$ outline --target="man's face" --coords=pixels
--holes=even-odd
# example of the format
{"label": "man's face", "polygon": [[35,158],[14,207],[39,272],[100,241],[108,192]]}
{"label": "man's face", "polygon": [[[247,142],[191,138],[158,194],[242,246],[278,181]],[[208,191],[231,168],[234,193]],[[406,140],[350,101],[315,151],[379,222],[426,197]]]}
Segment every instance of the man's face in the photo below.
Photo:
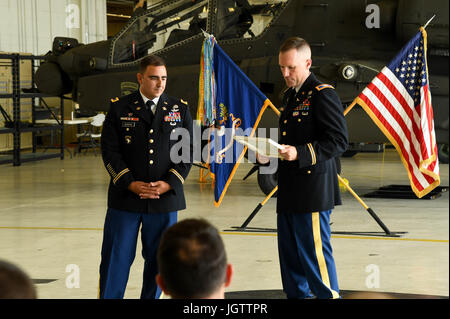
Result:
{"label": "man's face", "polygon": [[294,49],[279,53],[279,63],[282,74],[288,87],[296,87],[302,85],[309,75],[312,62],[310,56],[309,50],[298,50],[294,48]]}
{"label": "man's face", "polygon": [[167,78],[167,72],[165,66],[157,66],[149,65],[143,74],[139,72],[137,75],[137,78],[141,88],[141,92],[149,99],[153,99],[160,96],[164,92],[166,84]]}

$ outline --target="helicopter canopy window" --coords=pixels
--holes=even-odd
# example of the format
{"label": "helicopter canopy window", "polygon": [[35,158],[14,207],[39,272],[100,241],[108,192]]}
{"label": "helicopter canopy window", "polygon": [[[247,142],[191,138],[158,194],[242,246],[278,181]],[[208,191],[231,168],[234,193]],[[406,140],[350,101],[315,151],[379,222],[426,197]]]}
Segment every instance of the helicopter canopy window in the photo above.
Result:
{"label": "helicopter canopy window", "polygon": [[112,40],[112,64],[116,65],[133,62],[161,49],[165,48],[180,41],[185,40],[202,32],[201,29],[206,30],[206,23],[208,12],[208,0],[180,0],[178,1],[172,1],[165,5],[164,4],[150,9],[147,14],[137,17]]}
{"label": "helicopter canopy window", "polygon": [[253,38],[261,34],[268,26],[275,16],[277,16],[288,0],[222,0],[217,2],[217,23],[216,36],[218,40],[245,38]]}

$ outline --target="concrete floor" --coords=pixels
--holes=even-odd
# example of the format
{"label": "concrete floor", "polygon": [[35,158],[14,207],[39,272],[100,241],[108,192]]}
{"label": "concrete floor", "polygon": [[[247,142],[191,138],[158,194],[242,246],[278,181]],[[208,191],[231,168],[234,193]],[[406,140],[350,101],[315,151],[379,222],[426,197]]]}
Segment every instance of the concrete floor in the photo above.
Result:
{"label": "concrete floor", "polygon": [[[19,167],[0,165],[0,257],[19,265],[31,276],[36,284],[39,298],[97,298],[102,229],[106,210],[106,195],[109,178],[100,158],[91,152],[74,158],[48,160],[23,164]],[[394,150],[389,150],[382,154],[361,154],[342,160],[342,176],[348,179],[352,188],[376,213],[391,231],[408,232],[396,238],[383,236],[383,230],[349,192],[343,192],[343,205],[336,208],[332,216],[332,242],[338,274],[340,289],[346,291],[368,291],[435,296],[449,296],[449,192],[434,200],[365,198],[361,196],[384,185],[395,184],[409,185],[407,174]],[[198,183],[199,168],[193,167],[185,185],[188,208],[179,214],[179,220],[194,217],[206,218],[220,229],[225,242],[229,260],[234,265],[235,273],[231,286],[227,290],[227,297],[240,296],[266,298],[283,298],[278,260],[276,232],[235,232],[232,227],[241,225],[254,209],[265,197],[257,185],[255,174],[246,180],[242,180],[250,168],[250,164],[241,164],[221,207],[215,208],[213,204],[213,191],[210,180],[203,184]],[[131,270],[125,298],[138,298],[140,294],[143,263],[138,243],[138,252]],[[275,199],[270,199],[248,226],[258,228],[276,228]],[[441,164],[441,186],[449,186],[448,165]],[[370,236],[372,232],[379,232],[379,236]]]}

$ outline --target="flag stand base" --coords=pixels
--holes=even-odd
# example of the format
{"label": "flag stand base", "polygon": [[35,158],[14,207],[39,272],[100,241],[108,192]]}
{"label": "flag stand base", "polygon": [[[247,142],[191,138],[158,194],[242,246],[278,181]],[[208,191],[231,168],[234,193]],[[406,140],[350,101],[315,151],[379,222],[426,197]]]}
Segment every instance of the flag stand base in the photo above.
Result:
{"label": "flag stand base", "polygon": [[408,233],[409,232],[397,231],[393,232],[391,231],[388,235],[384,232],[365,232],[345,231],[332,231],[331,234],[340,235],[346,235],[361,236],[365,236],[384,237],[400,237],[403,235]]}
{"label": "flag stand base", "polygon": [[228,229],[223,231],[232,232],[247,232],[266,233],[276,233],[277,231],[277,229],[269,228],[249,227],[245,227],[243,228],[239,226],[231,226],[232,229]]}
{"label": "flag stand base", "polygon": [[448,191],[448,186],[439,186],[434,189],[426,195],[421,198],[418,198],[409,185],[397,185],[394,184],[381,187],[377,190],[373,192],[363,195],[363,197],[370,198],[386,198],[409,199],[435,199],[440,197],[444,193]]}
{"label": "flag stand base", "polygon": [[[398,238],[408,233],[404,231],[391,231],[388,235],[384,232],[376,232],[354,231],[332,231],[331,234],[334,235],[345,235],[354,236],[377,237],[385,237]],[[231,226],[232,229],[226,229],[222,231],[229,232],[239,232],[260,233],[276,233],[278,229],[274,228],[249,227]]]}
{"label": "flag stand base", "polygon": [[[399,237],[403,234],[405,234],[408,232],[394,232],[390,231],[387,227],[370,207],[367,206],[354,192],[346,182],[345,185],[351,192],[355,197],[363,206],[370,215],[384,231],[384,235],[382,232],[330,232],[334,234],[359,235],[370,236]],[[244,222],[241,226],[232,226],[233,229],[223,231],[248,232],[275,232],[278,230],[276,229],[265,228],[247,227],[250,222],[273,195],[278,189],[277,185],[272,191],[265,199],[265,200],[258,204],[253,211]],[[339,179],[342,180],[342,178],[338,175]]]}

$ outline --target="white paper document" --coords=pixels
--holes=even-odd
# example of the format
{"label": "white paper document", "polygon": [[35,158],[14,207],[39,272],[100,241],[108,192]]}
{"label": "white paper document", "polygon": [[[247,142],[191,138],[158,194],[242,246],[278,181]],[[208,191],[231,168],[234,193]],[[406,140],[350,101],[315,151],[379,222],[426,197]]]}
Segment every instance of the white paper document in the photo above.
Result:
{"label": "white paper document", "polygon": [[238,142],[246,146],[251,150],[267,157],[273,157],[277,158],[280,157],[278,153],[278,149],[284,149],[281,145],[269,138],[258,137],[238,136],[234,136],[234,139]]}

